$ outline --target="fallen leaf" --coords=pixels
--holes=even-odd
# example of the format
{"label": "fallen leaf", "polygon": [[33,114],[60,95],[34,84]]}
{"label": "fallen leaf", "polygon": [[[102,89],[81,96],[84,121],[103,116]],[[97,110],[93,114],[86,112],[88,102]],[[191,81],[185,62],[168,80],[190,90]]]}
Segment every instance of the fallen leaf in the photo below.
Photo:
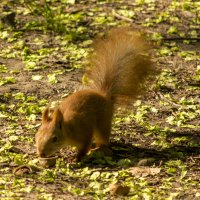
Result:
{"label": "fallen leaf", "polygon": [[155,160],[154,158],[148,158],[146,159],[142,159],[138,162],[137,166],[152,166]]}
{"label": "fallen leaf", "polygon": [[56,157],[43,158],[39,158],[39,162],[40,166],[45,167],[43,168],[47,168],[55,166],[57,157],[55,156]]}
{"label": "fallen leaf", "polygon": [[123,186],[118,184],[112,184],[109,186],[109,190],[112,196],[113,195],[120,195],[125,196],[129,193],[130,189],[131,188],[127,186]]}
{"label": "fallen leaf", "polygon": [[13,174],[17,176],[21,176],[25,174],[29,174],[32,173],[32,170],[30,166],[24,165],[22,165],[18,167],[13,170]]}
{"label": "fallen leaf", "polygon": [[159,173],[160,173],[161,169],[161,168],[144,167],[143,167],[132,167],[130,170],[131,173],[136,176],[140,176],[145,177],[149,175],[155,175]]}

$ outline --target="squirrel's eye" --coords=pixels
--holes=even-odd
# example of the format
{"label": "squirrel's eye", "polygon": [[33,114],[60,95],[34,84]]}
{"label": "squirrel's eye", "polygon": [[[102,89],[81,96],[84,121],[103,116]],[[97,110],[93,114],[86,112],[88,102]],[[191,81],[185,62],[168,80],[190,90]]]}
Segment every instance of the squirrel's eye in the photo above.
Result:
{"label": "squirrel's eye", "polygon": [[53,137],[53,142],[57,142],[57,137],[55,137],[57,136]]}

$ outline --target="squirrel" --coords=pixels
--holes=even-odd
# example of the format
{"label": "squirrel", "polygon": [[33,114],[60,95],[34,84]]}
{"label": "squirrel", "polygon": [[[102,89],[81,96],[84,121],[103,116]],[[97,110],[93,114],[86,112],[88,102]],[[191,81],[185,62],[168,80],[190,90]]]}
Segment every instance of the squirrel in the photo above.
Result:
{"label": "squirrel", "polygon": [[51,113],[48,105],[42,113],[42,124],[35,136],[37,151],[39,157],[49,157],[61,149],[68,145],[77,147],[78,152],[75,160],[79,161],[87,154],[93,141],[94,141],[97,148],[105,145],[109,145],[109,139],[111,132],[112,119],[115,108],[117,105],[127,103],[127,99],[135,100],[140,95],[144,93],[148,87],[149,81],[156,71],[148,51],[152,48],[151,47],[141,34],[132,28],[122,27],[111,29],[105,37],[94,40],[93,49],[89,57],[89,66],[86,70],[86,75],[88,79],[88,88],[76,92],[66,97]]}

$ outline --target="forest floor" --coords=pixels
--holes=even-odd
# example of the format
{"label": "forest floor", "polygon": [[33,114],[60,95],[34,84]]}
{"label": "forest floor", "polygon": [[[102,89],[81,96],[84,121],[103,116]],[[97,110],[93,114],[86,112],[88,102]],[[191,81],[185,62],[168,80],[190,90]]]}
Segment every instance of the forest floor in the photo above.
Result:
{"label": "forest floor", "polygon": [[[0,199],[4,200],[17,199],[39,199],[43,200],[60,199],[142,199],[148,200],[155,199],[174,199],[195,200],[200,199],[200,1],[180,1],[170,0],[166,1],[146,0],[126,1],[118,0],[114,1],[64,0],[33,1],[25,0],[15,1],[3,0],[0,4],[0,127]],[[89,155],[80,163],[70,162],[69,157],[76,153],[76,149],[68,147],[61,151],[54,167],[48,168],[39,167],[35,144],[35,135],[41,123],[41,112],[49,102],[54,105],[68,95],[80,89],[82,84],[86,57],[91,48],[92,39],[114,26],[131,26],[148,34],[149,38],[156,43],[153,59],[161,71],[154,85],[150,87],[146,94],[125,108],[118,108],[114,116],[110,148],[113,152],[113,156],[106,156],[99,152]],[[127,186],[130,190],[125,196],[112,195],[109,186],[116,183],[123,186]]]}

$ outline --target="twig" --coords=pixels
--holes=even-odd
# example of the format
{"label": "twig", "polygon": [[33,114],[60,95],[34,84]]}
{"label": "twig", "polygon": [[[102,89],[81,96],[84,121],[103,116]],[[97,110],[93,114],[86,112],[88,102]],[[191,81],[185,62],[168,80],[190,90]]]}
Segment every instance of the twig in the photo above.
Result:
{"label": "twig", "polygon": [[179,37],[176,37],[172,38],[164,38],[161,40],[170,40],[168,41],[175,40],[193,40],[191,41],[195,40],[200,41],[200,38],[199,37],[195,38]]}
{"label": "twig", "polygon": [[129,22],[133,22],[133,20],[124,16],[122,16],[115,12],[113,12],[113,14],[116,18],[124,20]]}
{"label": "twig", "polygon": [[169,103],[175,106],[176,107],[182,107],[182,106],[171,101],[164,96],[160,93],[158,91],[158,96],[162,99],[163,99]]}
{"label": "twig", "polygon": [[195,160],[191,157],[189,157],[190,160],[195,163]]}
{"label": "twig", "polygon": [[193,157],[193,159],[200,159],[200,156],[196,157]]}

